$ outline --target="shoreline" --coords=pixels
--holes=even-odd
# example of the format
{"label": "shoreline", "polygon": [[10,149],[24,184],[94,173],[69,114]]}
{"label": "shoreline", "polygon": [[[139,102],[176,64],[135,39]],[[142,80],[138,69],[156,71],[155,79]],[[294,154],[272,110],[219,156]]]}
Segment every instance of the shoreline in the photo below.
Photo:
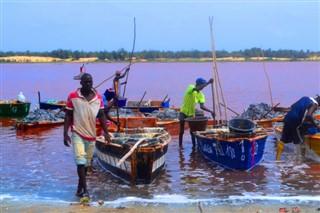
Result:
{"label": "shoreline", "polygon": [[138,213],[146,213],[155,212],[159,213],[176,212],[191,213],[198,212],[202,213],[203,212],[231,213],[235,212],[258,213],[268,212],[276,213],[282,208],[286,208],[290,213],[296,208],[305,213],[310,212],[316,212],[320,210],[319,206],[312,205],[305,203],[293,204],[295,203],[283,203],[280,201],[270,204],[271,203],[265,204],[252,202],[244,204],[232,204],[232,201],[228,204],[219,205],[215,204],[208,204],[200,202],[196,203],[140,203],[121,204],[104,204],[100,205],[96,202],[84,205],[77,203],[45,203],[21,202],[17,201],[11,202],[7,202],[2,200],[1,205],[0,212],[46,212],[50,213],[71,212],[83,212],[92,213],[105,212]]}
{"label": "shoreline", "polygon": [[[36,56],[9,56],[7,57],[0,57],[0,64],[5,63],[127,63],[129,60],[118,61],[114,60],[115,61],[107,60],[100,60],[96,57],[75,59],[73,58],[63,59],[59,58]],[[305,59],[296,59],[294,60],[290,58],[281,58],[253,57],[249,58],[237,57],[228,57],[226,58],[216,58],[217,62],[316,62],[320,61],[320,57],[309,58]],[[163,58],[158,58],[153,60],[141,59],[133,59],[134,63],[164,63],[189,63],[187,62],[202,63],[213,62],[212,58],[183,58],[179,59]]]}
{"label": "shoreline", "polygon": [[0,210],[2,212],[46,212],[50,213],[71,212],[85,212],[89,213],[108,212],[135,213],[146,213],[155,212],[159,213],[176,212],[190,213],[199,212],[204,212],[231,213],[235,212],[258,213],[276,213],[282,208],[286,208],[290,213],[295,207],[301,210],[298,212],[315,212],[319,211],[319,207],[305,204],[297,204],[299,205],[285,203],[273,204],[250,203],[239,205],[229,204],[219,205],[209,205],[199,202],[200,203],[182,204],[149,204],[133,203],[129,205],[123,205],[115,206],[103,204],[101,206],[96,203],[89,205],[84,205],[72,203],[64,203],[66,204],[59,203],[55,204],[49,203],[34,203],[30,202],[26,203],[12,202],[2,202]]}

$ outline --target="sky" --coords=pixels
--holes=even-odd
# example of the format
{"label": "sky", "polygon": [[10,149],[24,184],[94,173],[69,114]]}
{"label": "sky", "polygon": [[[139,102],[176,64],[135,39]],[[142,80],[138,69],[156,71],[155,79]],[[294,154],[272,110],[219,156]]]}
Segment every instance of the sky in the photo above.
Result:
{"label": "sky", "polygon": [[[135,51],[151,50],[170,51],[193,50],[212,51],[212,43],[209,17],[213,18],[212,30],[215,50],[238,51],[256,47],[264,49],[280,50],[282,49],[320,51],[320,0],[289,1],[257,0],[242,1],[188,0],[138,0],[116,0],[110,1],[101,0],[0,0],[0,51],[32,51],[42,52],[60,49],[86,51],[116,51],[122,48],[131,52],[135,39]],[[134,28],[137,33],[134,40]]]}

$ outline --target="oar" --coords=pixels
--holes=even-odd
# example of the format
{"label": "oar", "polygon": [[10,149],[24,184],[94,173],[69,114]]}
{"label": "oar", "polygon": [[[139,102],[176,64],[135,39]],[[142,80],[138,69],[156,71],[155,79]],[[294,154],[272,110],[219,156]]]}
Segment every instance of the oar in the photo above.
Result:
{"label": "oar", "polygon": [[138,109],[140,107],[141,103],[143,100],[146,94],[146,91],[145,91],[138,105]]}
{"label": "oar", "polygon": [[[213,106],[213,110],[215,110],[215,102],[214,95],[214,91],[213,82],[211,85],[212,94]],[[214,129],[216,125],[215,113],[213,116],[213,122],[214,120],[213,124]]]}
{"label": "oar", "polygon": [[140,140],[135,143],[135,144],[126,155],[122,157],[119,161],[120,162],[117,162],[116,166],[118,167],[131,155],[138,146],[139,144],[143,142],[143,141],[147,139],[148,138],[141,138]]}
{"label": "oar", "polygon": [[274,106],[266,113],[262,116],[261,115],[260,119],[266,118],[264,117],[269,114],[275,107],[276,107],[281,103],[279,103]]}
{"label": "oar", "polygon": [[[226,107],[226,108],[238,116],[240,114],[236,112],[228,107]],[[221,103],[219,104],[224,107],[225,107],[225,105]]]}

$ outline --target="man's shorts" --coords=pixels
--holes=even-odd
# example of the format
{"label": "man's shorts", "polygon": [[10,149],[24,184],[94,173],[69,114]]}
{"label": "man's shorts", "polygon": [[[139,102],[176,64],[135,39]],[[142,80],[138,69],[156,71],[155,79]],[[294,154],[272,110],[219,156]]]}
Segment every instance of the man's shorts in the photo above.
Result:
{"label": "man's shorts", "polygon": [[181,121],[185,121],[185,119],[189,117],[190,116],[188,116],[181,112],[179,112],[179,117],[177,118]]}
{"label": "man's shorts", "polygon": [[73,151],[75,163],[78,165],[85,165],[86,167],[91,165],[91,163],[95,146],[95,141],[89,141],[82,138],[77,134],[73,132],[71,137],[72,141]]}

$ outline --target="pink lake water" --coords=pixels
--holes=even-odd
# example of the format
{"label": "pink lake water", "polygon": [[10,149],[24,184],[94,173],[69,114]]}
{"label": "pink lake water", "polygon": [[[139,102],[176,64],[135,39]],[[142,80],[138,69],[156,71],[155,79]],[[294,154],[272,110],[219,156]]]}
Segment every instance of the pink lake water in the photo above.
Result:
{"label": "pink lake water", "polygon": [[[186,131],[183,149],[179,147],[177,142],[178,138],[174,136],[169,146],[166,167],[153,184],[133,186],[100,169],[94,160],[96,171],[89,176],[88,183],[93,200],[104,199],[107,206],[154,205],[196,205],[201,201],[205,206],[216,205],[236,205],[240,206],[254,203],[266,205],[275,205],[279,207],[310,206],[316,210],[320,205],[320,163],[298,160],[290,150],[285,150],[280,161],[275,161],[275,136],[272,132],[268,137],[264,157],[261,163],[248,172],[231,171],[209,162],[195,149],[191,145],[190,137]],[[77,176],[71,149],[64,146],[62,136],[63,130],[62,126],[39,131],[17,133],[13,126],[1,126],[0,131],[1,159],[0,200],[3,206],[19,200],[23,202],[56,203],[66,203],[78,201],[74,195],[77,184]],[[78,75],[81,64],[60,64],[0,64],[0,100],[16,99],[21,90],[31,103],[33,108],[38,107],[38,91],[40,91],[42,100],[65,100],[69,92],[80,86],[79,81],[73,80],[73,76]],[[171,106],[180,107],[185,89],[190,83],[194,83],[196,78],[201,77],[208,79],[212,76],[212,63],[137,63],[132,65],[125,96],[130,100],[140,100],[146,90],[145,99],[162,100],[167,94],[171,100]],[[227,106],[240,113],[252,103],[270,103],[270,96],[267,79],[261,62],[217,63]],[[273,102],[285,106],[289,106],[302,96],[313,96],[320,93],[320,62],[267,62],[266,66],[272,92]],[[125,67],[127,63],[86,63],[86,71],[93,75],[95,85],[110,77],[116,71]],[[212,102],[211,88],[204,88],[208,107]],[[112,84],[110,80],[98,88],[101,93]]]}

